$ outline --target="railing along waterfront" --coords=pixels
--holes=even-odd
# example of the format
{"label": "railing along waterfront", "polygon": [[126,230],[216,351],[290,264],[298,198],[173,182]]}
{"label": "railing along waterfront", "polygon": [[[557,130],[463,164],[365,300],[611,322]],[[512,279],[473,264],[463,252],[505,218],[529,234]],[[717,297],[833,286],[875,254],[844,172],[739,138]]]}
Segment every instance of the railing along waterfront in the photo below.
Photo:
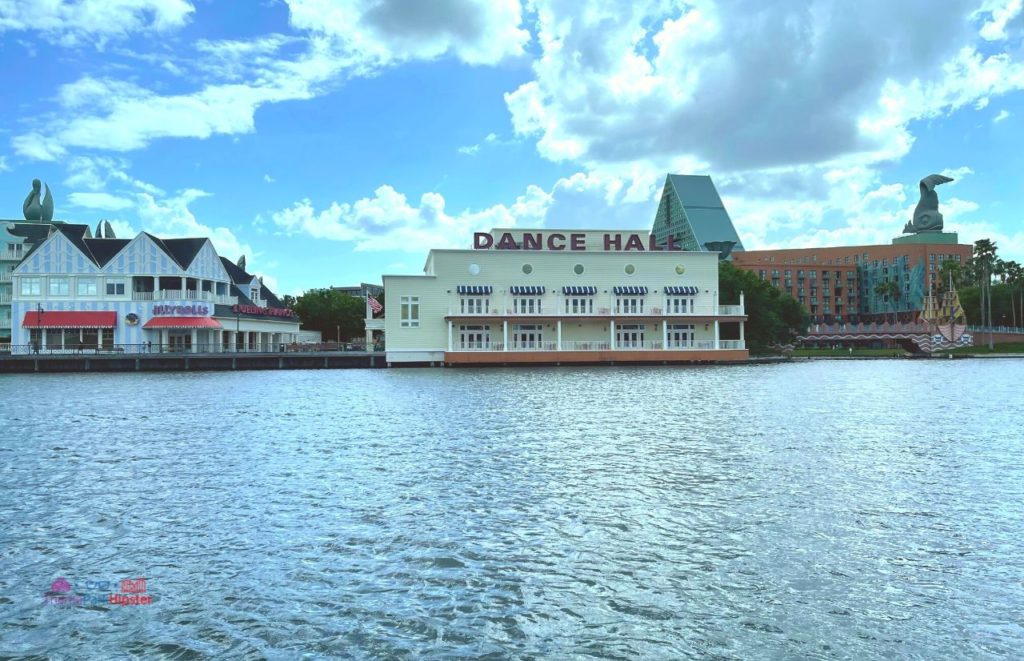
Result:
{"label": "railing along waterfront", "polygon": [[[143,343],[139,344],[121,344],[98,346],[91,344],[84,344],[80,346],[48,347],[40,347],[30,344],[0,344],[0,354],[15,355],[58,355],[71,356],[152,355],[235,354],[262,354],[365,351],[365,345],[354,343],[325,342],[313,344],[279,343],[270,343],[259,346],[241,346],[231,347],[214,343],[200,343],[193,346],[176,344]],[[375,351],[382,351],[383,347],[377,347]]]}
{"label": "railing along waterfront", "polygon": [[[514,352],[530,351],[553,352],[642,351],[699,351],[715,350],[714,341],[671,342],[665,343],[659,340],[653,341],[634,341],[616,342],[614,348],[610,341],[564,341],[560,343],[554,341],[510,342],[508,350]],[[467,342],[453,344],[452,352],[501,352],[505,351],[503,342]],[[745,342],[741,340],[719,340],[719,350],[745,349]]]}

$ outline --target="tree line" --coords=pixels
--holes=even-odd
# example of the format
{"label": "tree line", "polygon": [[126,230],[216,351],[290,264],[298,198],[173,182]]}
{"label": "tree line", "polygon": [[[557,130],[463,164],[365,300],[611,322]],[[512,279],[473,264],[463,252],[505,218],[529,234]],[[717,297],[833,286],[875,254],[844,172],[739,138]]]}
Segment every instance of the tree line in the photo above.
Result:
{"label": "tree line", "polygon": [[968,323],[972,325],[1024,327],[1024,267],[1017,261],[1000,259],[996,242],[989,239],[982,239],[975,242],[971,257],[965,264],[945,259],[938,268],[938,289],[941,294],[949,290],[950,282],[957,289]]}
{"label": "tree line", "polygon": [[[300,319],[303,330],[311,330],[320,331],[324,341],[337,341],[344,342],[364,337],[365,325],[366,302],[361,298],[352,296],[331,288],[310,289],[298,297],[284,296],[282,300],[285,305],[296,312]],[[383,306],[384,293],[374,296]]]}

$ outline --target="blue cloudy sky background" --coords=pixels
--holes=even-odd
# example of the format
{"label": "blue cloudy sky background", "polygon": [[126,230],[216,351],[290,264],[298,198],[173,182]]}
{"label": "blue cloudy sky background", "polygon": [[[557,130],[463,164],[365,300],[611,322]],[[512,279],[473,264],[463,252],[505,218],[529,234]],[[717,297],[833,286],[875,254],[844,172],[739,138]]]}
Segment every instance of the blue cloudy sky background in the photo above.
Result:
{"label": "blue cloudy sky background", "polygon": [[958,180],[939,189],[948,226],[965,241],[993,237],[1005,256],[1024,261],[1024,130],[1024,8],[1021,0],[867,1],[709,1],[453,0],[276,0],[237,2],[206,0],[0,0],[0,217],[16,218],[33,176],[47,181],[55,193],[58,218],[89,223],[109,218],[121,236],[145,229],[163,236],[209,235],[225,257],[246,253],[249,265],[285,293],[419,271],[428,247],[466,247],[472,231],[497,226],[649,228],[666,171],[713,175],[747,248],[888,242],[910,217],[921,176],[944,171]]}

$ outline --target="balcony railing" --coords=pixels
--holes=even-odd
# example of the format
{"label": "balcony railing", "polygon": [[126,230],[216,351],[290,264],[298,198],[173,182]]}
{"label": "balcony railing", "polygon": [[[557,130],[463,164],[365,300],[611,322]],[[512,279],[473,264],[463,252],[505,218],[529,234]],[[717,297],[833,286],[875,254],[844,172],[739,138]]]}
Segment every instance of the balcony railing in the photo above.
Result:
{"label": "balcony railing", "polygon": [[[695,341],[682,343],[670,342],[666,344],[659,340],[654,341],[619,341],[612,347],[610,341],[562,341],[560,347],[556,341],[511,341],[508,351],[542,351],[546,352],[569,351],[575,352],[600,351],[700,351],[715,350],[714,342],[710,340]],[[504,345],[500,342],[477,342],[473,343],[457,343],[453,345],[452,352],[471,352],[475,351],[496,352],[504,352]],[[745,342],[741,340],[719,340],[719,350],[745,349]]]}
{"label": "balcony railing", "polygon": [[23,252],[19,252],[7,250],[3,251],[0,251],[0,260],[11,261],[19,261],[23,258],[24,254]]}
{"label": "balcony railing", "polygon": [[11,320],[12,321],[11,317],[0,317],[0,328],[4,328],[8,329],[12,328]]}
{"label": "balcony railing", "polygon": [[745,310],[743,305],[726,305],[714,306],[710,304],[699,304],[687,307],[685,311],[673,308],[651,307],[636,307],[622,308],[596,307],[591,311],[564,311],[564,308],[542,308],[531,311],[517,311],[512,308],[505,309],[504,314],[499,307],[487,313],[475,312],[461,312],[449,311],[448,316],[461,317],[565,317],[579,318],[624,317],[676,317],[699,316],[707,317],[720,316],[745,316]]}
{"label": "balcony railing", "polygon": [[189,300],[195,300],[206,301],[223,304],[234,304],[237,302],[235,297],[226,295],[217,295],[207,291],[199,292],[192,290],[188,290],[183,293],[182,290],[159,290],[155,291],[132,291],[132,300],[137,301]]}
{"label": "balcony railing", "polygon": [[11,303],[12,297],[11,293],[0,293],[0,304],[7,304]]}
{"label": "balcony railing", "polygon": [[0,271],[0,282],[12,282],[12,272],[8,271]]}

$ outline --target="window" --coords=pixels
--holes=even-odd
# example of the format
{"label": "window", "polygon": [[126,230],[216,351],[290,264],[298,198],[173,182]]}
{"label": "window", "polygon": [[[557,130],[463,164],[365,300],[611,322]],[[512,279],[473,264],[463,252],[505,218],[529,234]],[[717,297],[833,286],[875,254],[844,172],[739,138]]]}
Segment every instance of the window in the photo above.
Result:
{"label": "window", "polygon": [[420,308],[419,297],[403,296],[400,300],[400,327],[419,327],[420,321],[419,306]]}
{"label": "window", "polygon": [[573,296],[565,298],[565,314],[593,314],[593,298],[588,296],[582,297]]}
{"label": "window", "polygon": [[253,287],[250,292],[250,298],[253,302],[257,302],[260,297],[260,289],[257,287]]}
{"label": "window", "polygon": [[667,301],[667,314],[685,314],[695,312],[694,299],[689,297],[669,297]]}
{"label": "window", "polygon": [[635,273],[636,269],[634,265],[632,264],[627,264],[624,268],[624,272],[628,275],[632,275]]}
{"label": "window", "polygon": [[539,325],[524,325],[516,324],[512,326],[512,349],[543,349],[543,326]]}
{"label": "window", "polygon": [[627,324],[616,327],[616,349],[637,349],[644,348],[645,334],[646,327],[642,324]]}
{"label": "window", "polygon": [[523,274],[528,274],[532,273],[533,269],[533,268],[531,264],[523,264],[522,269]]}
{"label": "window", "polygon": [[97,295],[97,281],[93,278],[78,278],[76,282],[77,287],[76,292],[78,296],[93,296]]}
{"label": "window", "polygon": [[489,313],[489,297],[474,297],[464,296],[460,298],[460,313],[472,315]]}
{"label": "window", "polygon": [[49,284],[48,291],[50,296],[67,296],[70,292],[70,279],[64,276],[58,277],[51,276],[49,279]]}
{"label": "window", "polygon": [[516,314],[542,314],[542,299],[538,297],[513,297],[513,312]]}
{"label": "window", "polygon": [[490,348],[490,327],[478,325],[461,325],[459,328],[459,344],[458,346],[460,350],[484,350]]}
{"label": "window", "polygon": [[125,294],[125,285],[124,281],[118,280],[106,281],[106,294],[109,296],[119,296]]}
{"label": "window", "polygon": [[576,264],[574,267],[574,273],[578,275],[580,275],[584,273],[584,266],[581,264]]}
{"label": "window", "polygon": [[679,264],[675,266],[675,271],[677,275],[683,275],[685,272],[685,267],[683,264]]}
{"label": "window", "polygon": [[640,297],[620,296],[616,298],[615,314],[644,314],[644,298]]}
{"label": "window", "polygon": [[42,294],[42,279],[38,277],[21,277],[20,296],[38,296]]}

